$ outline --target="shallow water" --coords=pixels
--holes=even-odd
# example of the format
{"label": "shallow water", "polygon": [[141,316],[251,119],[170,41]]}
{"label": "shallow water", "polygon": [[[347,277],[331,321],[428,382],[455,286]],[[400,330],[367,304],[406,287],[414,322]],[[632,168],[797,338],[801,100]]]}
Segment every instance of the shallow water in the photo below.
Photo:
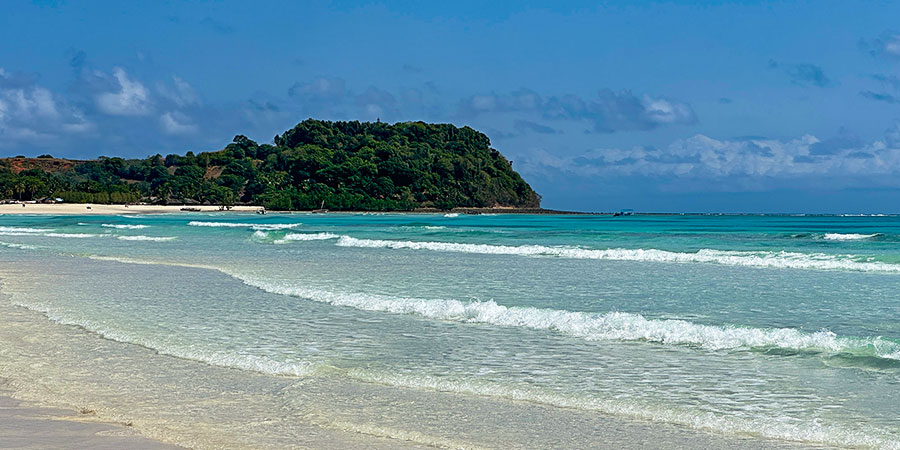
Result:
{"label": "shallow water", "polygon": [[[104,351],[120,354],[107,376],[143,381],[143,394],[113,396],[104,382],[92,389],[82,386],[94,373],[72,382],[84,398],[141,421],[150,433],[212,446],[203,433],[186,433],[179,424],[192,418],[182,410],[151,419],[161,388],[178,378],[176,366],[205,373],[203,389],[210,397],[194,401],[220,411],[210,424],[234,423],[225,405],[244,404],[253,425],[234,426],[231,442],[243,442],[241,436],[310,436],[311,429],[332,431],[334,442],[358,443],[360,434],[404,439],[417,445],[538,447],[555,446],[524,433],[530,422],[545,423],[542,436],[582,436],[578,446],[589,447],[601,441],[599,421],[620,419],[652,439],[667,439],[630,421],[635,419],[676,425],[667,432],[673,446],[696,439],[723,439],[718,446],[748,446],[747,436],[829,445],[900,448],[900,297],[900,217],[660,216],[601,217],[593,216],[289,215],[208,215],[0,217],[0,275],[7,313],[20,315],[23,329],[42,326],[21,307],[100,335]],[[135,360],[131,343],[167,358],[156,374]],[[90,366],[91,354],[57,344],[59,359]],[[26,371],[35,356],[8,351],[6,371]],[[40,392],[20,376],[20,388],[38,397]],[[499,411],[516,423],[496,420]],[[49,384],[65,385],[62,374]],[[57,397],[73,395],[60,387]]]}

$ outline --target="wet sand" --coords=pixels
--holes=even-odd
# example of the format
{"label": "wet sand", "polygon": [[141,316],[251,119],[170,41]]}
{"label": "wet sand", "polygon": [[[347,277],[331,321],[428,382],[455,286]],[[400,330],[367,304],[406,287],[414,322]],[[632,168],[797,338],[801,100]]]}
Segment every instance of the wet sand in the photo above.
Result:
{"label": "wet sand", "polygon": [[92,414],[86,410],[84,415],[81,412],[67,409],[32,406],[8,396],[11,392],[3,389],[6,380],[0,379],[0,448],[31,449],[84,449],[113,450],[124,449],[147,450],[173,450],[181,448],[151,440],[141,436],[125,424],[109,423],[92,420]]}

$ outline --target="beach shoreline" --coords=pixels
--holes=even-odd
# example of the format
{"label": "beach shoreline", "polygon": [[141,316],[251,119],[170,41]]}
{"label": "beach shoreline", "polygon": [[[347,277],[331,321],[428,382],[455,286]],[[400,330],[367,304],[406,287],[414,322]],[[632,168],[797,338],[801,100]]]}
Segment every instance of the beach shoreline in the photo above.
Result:
{"label": "beach shoreline", "polygon": [[140,434],[127,424],[96,420],[94,412],[89,410],[80,411],[36,405],[15,398],[14,393],[6,388],[8,381],[0,377],[0,448],[69,449],[78,448],[107,449],[111,450],[125,448],[140,450],[173,450],[183,448],[151,439]]}
{"label": "beach shoreline", "polygon": [[[705,405],[733,405],[737,400],[805,395],[805,378],[795,384],[747,384],[756,377],[781,380],[792,372],[855,375],[845,367],[826,368],[796,335],[757,327],[768,345],[800,352],[803,358],[787,358],[742,348],[754,344],[744,332],[729,336],[731,350],[711,349],[734,319],[725,318],[710,326],[680,317],[652,318],[622,313],[622,326],[596,321],[617,305],[602,303],[587,317],[582,306],[554,300],[550,312],[516,308],[524,303],[502,296],[497,303],[469,302],[479,321],[471,323],[455,311],[457,298],[492,290],[492,279],[520,283],[528,291],[540,282],[502,276],[502,271],[473,275],[470,265],[489,272],[501,259],[474,253],[496,247],[467,247],[473,257],[435,251],[387,250],[337,245],[337,232],[363,239],[389,233],[394,241],[508,244],[571,245],[571,237],[556,238],[563,222],[583,223],[567,229],[585,246],[609,245],[606,234],[676,228],[681,221],[664,222],[646,230],[648,222],[526,216],[447,219],[438,214],[380,218],[336,213],[263,216],[226,214],[123,217],[6,216],[0,268],[0,396],[63,412],[38,411],[13,420],[62,416],[36,425],[27,421],[13,427],[51,427],[51,433],[72,433],[70,422],[105,425],[101,435],[131,432],[160,442],[194,448],[557,448],[563,443],[568,448],[823,448],[824,444],[892,448],[892,410],[875,410],[865,430],[830,416],[821,428],[800,415],[791,427],[777,427],[781,415],[748,414],[723,407],[720,414],[706,411]],[[633,262],[595,261],[578,258],[521,258],[517,252],[504,259],[516,274],[540,273],[564,286],[584,282],[583,274],[607,274],[601,281],[584,284],[589,299],[605,285],[632,287],[659,273],[662,286],[691,301],[698,289],[666,282],[683,277],[714,281],[714,286],[754,286],[762,272],[714,264],[668,264],[651,260]],[[763,227],[774,241],[797,247],[878,244],[885,228],[845,230],[813,219],[791,219],[808,232],[799,236]],[[862,294],[889,292],[895,279],[847,271],[834,274],[833,284],[860,281]],[[601,335],[609,326],[660,330],[681,340],[647,344],[626,336]],[[827,271],[767,270],[770,286],[819,282]],[[705,222],[710,228],[728,225],[727,237],[761,228],[757,223],[718,218]],[[580,328],[547,329],[546,321],[561,316]],[[822,233],[839,230],[858,242],[826,241]],[[453,349],[435,364],[430,349]],[[418,284],[436,270],[429,292]],[[840,329],[835,336],[854,338],[861,333]],[[584,339],[579,329],[597,333],[598,340]],[[27,440],[25,448],[56,448]],[[401,277],[418,267],[415,283]],[[507,312],[519,315],[516,323],[504,322]],[[467,281],[444,289],[445,279]],[[864,344],[840,342],[850,352]],[[533,297],[561,297],[540,290]],[[292,234],[298,240],[274,241]],[[582,239],[589,232],[603,239]],[[21,404],[0,398],[14,409]],[[0,449],[8,441],[0,432]]]}
{"label": "beach shoreline", "polygon": [[155,214],[197,212],[221,212],[252,213],[265,209],[260,206],[234,206],[227,210],[218,205],[200,205],[196,206],[174,205],[136,205],[114,204],[83,204],[63,203],[53,204],[31,203],[13,203],[11,204],[0,204],[0,214],[45,215],[110,215],[133,214]]}
{"label": "beach shoreline", "polygon": [[[9,319],[9,326],[0,333],[0,354],[13,357],[0,365],[0,406],[0,447],[55,449],[72,448],[116,449],[121,448],[150,449],[201,448],[282,448],[286,435],[277,443],[251,445],[241,433],[230,434],[218,421],[223,410],[233,411],[224,418],[272,406],[273,396],[218,390],[216,382],[222,381],[227,385],[267,386],[262,392],[307,392],[320,399],[312,404],[301,401],[295,414],[274,420],[297,426],[311,448],[428,448],[441,447],[498,448],[516,433],[534,433],[532,448],[547,448],[576,423],[589,423],[590,434],[573,436],[569,448],[645,448],[661,445],[671,448],[789,449],[807,447],[803,444],[749,436],[719,434],[685,427],[525,401],[428,389],[418,389],[323,376],[287,377],[212,365],[161,353],[139,345],[113,340],[79,326],[60,323],[37,311],[10,303],[5,283],[0,289],[0,309]],[[440,423],[451,424],[460,420],[459,405],[470,405],[458,439],[427,429],[409,431],[387,419],[393,415],[386,413],[384,425],[369,422],[355,413],[396,403],[429,406],[423,409],[413,406],[407,412],[420,420],[437,414]],[[191,411],[192,423],[172,422],[178,411]],[[493,410],[505,419],[494,425],[483,425]],[[496,432],[501,437],[482,443],[475,436],[489,436]],[[224,396],[229,398],[213,407],[207,400]],[[530,429],[534,418],[541,418],[542,429]],[[87,367],[80,362],[85,355],[94,363]],[[134,270],[146,270],[145,266],[126,266]],[[114,363],[127,361],[126,370]],[[278,439],[274,428],[267,436]],[[134,379],[139,373],[151,378]],[[91,262],[109,266],[113,262]],[[324,406],[341,406],[333,411]]]}
{"label": "beach shoreline", "polygon": [[390,214],[452,214],[469,215],[492,214],[526,214],[549,215],[594,215],[598,213],[567,211],[561,211],[539,208],[509,208],[505,207],[489,208],[457,208],[450,210],[443,210],[431,208],[421,208],[410,211],[402,211],[352,210],[338,211],[316,210],[278,211],[266,210],[264,206],[254,205],[245,205],[233,206],[225,209],[220,205],[156,205],[114,204],[38,203],[8,203],[0,205],[0,214],[61,215],[105,215],[138,214],[205,213],[215,212],[230,213],[255,213],[261,211],[284,214],[299,213],[323,213],[330,214],[341,213],[354,214],[367,213]]}

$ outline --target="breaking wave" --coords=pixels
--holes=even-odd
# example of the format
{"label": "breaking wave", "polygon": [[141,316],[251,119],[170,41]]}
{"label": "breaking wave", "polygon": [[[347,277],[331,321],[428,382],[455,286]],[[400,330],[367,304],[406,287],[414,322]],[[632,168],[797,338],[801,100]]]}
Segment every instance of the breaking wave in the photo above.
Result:
{"label": "breaking wave", "polygon": [[845,241],[846,240],[861,240],[873,238],[881,235],[880,233],[868,234],[844,233],[846,234],[838,233],[824,233],[824,239],[827,240]]}
{"label": "breaking wave", "polygon": [[7,233],[37,233],[50,232],[54,230],[50,229],[40,228],[16,227],[10,227],[2,226],[0,228],[0,232]]}
{"label": "breaking wave", "polygon": [[160,237],[152,236],[136,235],[134,236],[117,236],[117,238],[121,240],[132,241],[153,241],[158,242],[171,241],[177,239],[174,236],[170,237]]}
{"label": "breaking wave", "polygon": [[17,227],[0,227],[0,235],[7,236],[25,236],[34,237],[41,236],[46,237],[69,238],[84,238],[103,237],[108,235],[102,234],[74,233],[63,233],[55,232],[51,229],[39,228]]}
{"label": "breaking wave", "polygon": [[[707,350],[758,351],[785,349],[791,354],[835,354],[900,362],[900,342],[880,337],[839,336],[827,330],[808,332],[786,328],[757,328],[728,325],[705,325],[677,319],[650,319],[638,314],[614,312],[592,313],[525,307],[508,307],[492,301],[468,301],[396,297],[377,294],[342,292],[293,286],[272,280],[250,277],[228,269],[188,264],[167,263],[104,257],[94,258],[140,264],[158,264],[213,269],[231,275],[249,285],[277,294],[294,296],[314,301],[363,310],[415,315],[431,319],[548,331],[589,340],[636,341],[667,345],[679,345]],[[481,380],[477,377],[452,377],[365,368],[339,369],[354,379],[388,385],[507,398],[683,425],[701,430],[850,446],[866,446],[895,449],[899,448],[895,433],[863,424],[848,426],[785,420],[781,417],[729,415],[703,410],[687,410],[631,401],[627,399],[596,397],[543,388],[535,385]],[[55,321],[81,326],[110,339],[146,346],[162,353],[217,365],[274,374],[301,376],[316,373],[322,366],[311,361],[268,358],[243,352],[209,347],[180,345],[161,336],[150,338],[132,334],[130,330],[76,316],[61,316],[58,312],[30,305],[21,305],[44,312]]]}
{"label": "breaking wave", "polygon": [[670,345],[684,345],[710,350],[757,350],[782,349],[813,353],[843,354],[900,361],[900,341],[881,337],[865,337],[839,336],[828,330],[807,332],[791,328],[759,328],[730,325],[706,325],[678,319],[649,319],[639,314],[620,312],[597,313],[501,305],[493,301],[462,301],[454,299],[431,299],[400,297],[369,293],[339,292],[285,284],[213,266],[172,262],[160,262],[118,257],[90,256],[91,259],[132,264],[166,265],[214,270],[235,278],[247,285],[275,294],[301,298],[317,302],[369,311],[414,315],[431,319],[551,331],[588,340],[639,341]]}
{"label": "breaking wave", "polygon": [[341,236],[331,233],[324,232],[316,233],[286,233],[283,237],[275,239],[279,234],[272,235],[271,231],[256,230],[252,235],[253,238],[258,240],[265,241],[275,244],[285,244],[294,241],[305,241],[326,240],[339,238]]}
{"label": "breaking wave", "polygon": [[528,245],[518,246],[441,242],[397,241],[393,240],[359,239],[342,235],[335,245],[346,247],[377,248],[422,250],[482,254],[532,256],[546,256],[577,259],[588,259],[677,263],[709,263],[733,266],[825,270],[840,270],[870,272],[885,272],[900,273],[900,265],[866,260],[859,256],[818,253],[806,253],[779,251],[734,251],[707,249],[702,249],[695,252],[677,252],[655,249],[626,249],[622,248],[594,249],[560,246]]}
{"label": "breaking wave", "polygon": [[249,228],[254,230],[265,231],[288,229],[294,228],[302,224],[301,223],[285,224],[263,224],[243,223],[221,222],[214,222],[192,221],[187,225],[198,227],[214,227],[237,228]]}
{"label": "breaking wave", "polygon": [[39,248],[36,246],[25,244],[14,243],[4,242],[0,242],[0,245],[10,248],[13,248],[27,250],[35,250]]}
{"label": "breaking wave", "polygon": [[285,235],[283,239],[287,241],[301,241],[322,240],[337,239],[341,237],[341,236],[331,233],[325,232],[320,233],[289,233]]}
{"label": "breaking wave", "polygon": [[52,237],[67,238],[87,238],[104,237],[108,235],[98,234],[76,233],[44,233],[40,236]]}
{"label": "breaking wave", "polygon": [[126,224],[101,224],[101,227],[109,228],[122,229],[141,229],[148,228],[150,225],[134,224],[136,225]]}
{"label": "breaking wave", "polygon": [[775,348],[817,353],[850,353],[855,355],[900,360],[900,342],[880,337],[842,337],[826,330],[811,333],[789,328],[758,328],[731,326],[704,325],[682,320],[666,319],[648,319],[639,314],[618,312],[592,313],[525,307],[508,307],[492,301],[469,301],[396,297],[364,293],[344,293],[279,284],[266,280],[231,274],[246,284],[272,293],[293,296],[338,306],[350,307],[362,310],[414,315],[432,319],[552,331],[571,336],[592,340],[639,341],[673,345],[688,345],[710,350],[767,349]]}

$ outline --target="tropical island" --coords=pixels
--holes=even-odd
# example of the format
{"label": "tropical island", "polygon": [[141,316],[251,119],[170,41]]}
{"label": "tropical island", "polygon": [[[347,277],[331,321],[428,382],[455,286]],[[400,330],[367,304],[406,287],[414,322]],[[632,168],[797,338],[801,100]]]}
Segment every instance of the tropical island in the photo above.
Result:
{"label": "tropical island", "polygon": [[356,210],[409,211],[418,209],[493,208],[540,209],[540,197],[512,167],[512,163],[491,146],[488,136],[469,127],[419,122],[394,123],[346,121],[336,122],[308,119],[273,139],[273,144],[260,144],[240,134],[220,151],[150,156],[144,160],[102,156],[94,160],[71,160],[42,155],[37,158],[14,157],[0,160],[0,198],[24,201],[113,204],[138,203],[196,205],[260,205],[272,210]]}

